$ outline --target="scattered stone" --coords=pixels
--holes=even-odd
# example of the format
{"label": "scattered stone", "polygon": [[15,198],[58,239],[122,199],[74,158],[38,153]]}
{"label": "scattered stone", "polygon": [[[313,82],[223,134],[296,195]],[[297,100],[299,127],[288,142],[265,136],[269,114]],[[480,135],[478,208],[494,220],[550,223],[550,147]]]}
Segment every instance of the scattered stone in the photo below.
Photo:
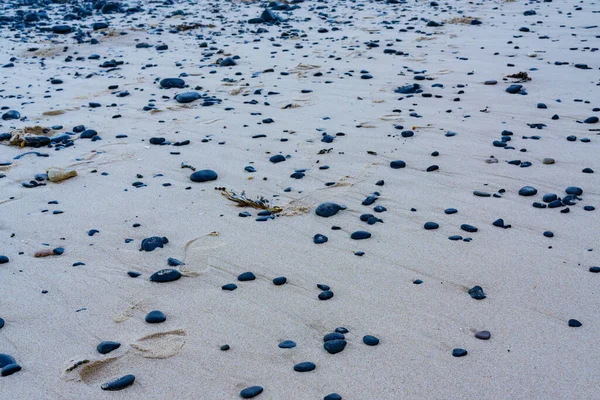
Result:
{"label": "scattered stone", "polygon": [[105,383],[101,386],[102,390],[110,391],[114,391],[121,390],[133,384],[134,380],[135,380],[135,376],[130,374],[119,378],[117,378]]}
{"label": "scattered stone", "polygon": [[166,321],[166,315],[162,312],[158,310],[154,310],[147,314],[145,321],[148,323],[161,323],[165,321]]}
{"label": "scattered stone", "polygon": [[474,299],[479,300],[487,298],[481,286],[475,286],[468,291],[469,295]]}
{"label": "scattered stone", "polygon": [[240,397],[247,399],[253,398],[257,396],[263,392],[263,387],[259,386],[252,386],[242,390],[240,393]]}
{"label": "scattered stone", "polygon": [[570,319],[568,322],[568,326],[571,327],[581,327],[582,325],[582,323],[575,319]]}
{"label": "scattered stone", "polygon": [[218,175],[215,171],[206,169],[208,170],[202,170],[194,172],[190,175],[190,179],[194,182],[202,182],[213,181],[217,179]]}
{"label": "scattered stone", "polygon": [[377,337],[369,335],[365,335],[363,338],[363,343],[370,346],[374,346],[378,345],[380,341]]}
{"label": "scattered stone", "polygon": [[460,348],[454,348],[452,352],[453,357],[462,357],[467,355],[468,354],[467,350]]}
{"label": "scattered stone", "polygon": [[161,269],[150,276],[150,281],[157,282],[169,282],[174,281],[180,279],[182,275],[180,271],[175,269]]}
{"label": "scattered stone", "polygon": [[477,338],[483,340],[489,340],[491,337],[491,333],[488,331],[480,331],[475,334],[476,339]]}
{"label": "scattered stone", "polygon": [[294,371],[299,372],[306,372],[313,371],[316,367],[316,365],[314,363],[310,362],[304,362],[294,365]]}
{"label": "scattered stone", "polygon": [[102,354],[107,354],[119,348],[122,345],[118,342],[114,341],[104,341],[97,345],[97,351]]}
{"label": "scattered stone", "polygon": [[157,248],[163,248],[164,244],[166,244],[169,242],[167,238],[163,237],[154,236],[142,240],[140,251],[147,251],[149,252],[154,250]]}

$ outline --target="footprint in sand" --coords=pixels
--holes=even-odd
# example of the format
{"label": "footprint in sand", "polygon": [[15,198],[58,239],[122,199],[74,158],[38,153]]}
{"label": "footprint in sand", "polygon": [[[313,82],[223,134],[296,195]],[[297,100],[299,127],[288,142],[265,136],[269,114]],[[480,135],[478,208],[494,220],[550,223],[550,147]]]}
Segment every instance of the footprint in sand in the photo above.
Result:
{"label": "footprint in sand", "polygon": [[186,342],[187,338],[187,332],[181,329],[165,332],[161,332],[148,335],[138,339],[130,346],[137,352],[135,353],[146,358],[156,358],[161,359],[171,357],[177,354],[182,349]]}

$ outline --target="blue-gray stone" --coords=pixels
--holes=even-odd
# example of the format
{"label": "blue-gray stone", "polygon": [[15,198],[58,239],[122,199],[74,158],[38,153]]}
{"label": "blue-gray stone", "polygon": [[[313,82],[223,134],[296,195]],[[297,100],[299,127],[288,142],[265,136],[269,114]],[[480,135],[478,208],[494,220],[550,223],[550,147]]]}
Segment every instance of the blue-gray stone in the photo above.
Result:
{"label": "blue-gray stone", "polygon": [[160,81],[160,85],[161,87],[166,89],[175,88],[184,88],[185,86],[185,82],[183,79],[179,78],[165,78]]}
{"label": "blue-gray stone", "polygon": [[279,286],[285,284],[287,282],[287,278],[282,276],[283,277],[277,277],[273,279],[273,284]]}
{"label": "blue-gray stone", "polygon": [[175,100],[179,103],[189,103],[199,99],[202,97],[199,92],[185,92],[179,94],[175,96]]}
{"label": "blue-gray stone", "polygon": [[566,193],[572,195],[579,196],[583,194],[583,190],[581,188],[573,186],[570,186],[565,189],[565,191]]}
{"label": "blue-gray stone", "polygon": [[0,375],[4,377],[7,376],[11,375],[21,370],[23,368],[18,364],[14,363],[4,366],[0,371]]}
{"label": "blue-gray stone", "polygon": [[179,279],[183,276],[180,271],[176,269],[161,269],[150,276],[150,281],[157,282],[161,283],[174,281]]}
{"label": "blue-gray stone", "polygon": [[583,324],[579,321],[575,319],[570,319],[568,322],[568,326],[571,327],[581,327],[582,325]]}
{"label": "blue-gray stone", "polygon": [[158,310],[154,310],[147,314],[145,321],[148,323],[161,323],[165,321],[166,319],[166,315],[162,312]]}
{"label": "blue-gray stone", "polygon": [[474,226],[467,224],[462,224],[461,227],[461,229],[468,232],[473,233],[479,231],[477,230],[479,229]]}
{"label": "blue-gray stone", "polygon": [[319,234],[315,234],[313,238],[313,242],[316,244],[320,244],[325,243],[329,240],[328,239],[325,235]]}
{"label": "blue-gray stone", "polygon": [[11,356],[7,354],[1,353],[0,354],[0,368],[2,368],[8,365],[16,363],[16,360]]}
{"label": "blue-gray stone", "polygon": [[104,341],[97,345],[97,351],[102,354],[107,354],[119,348],[122,345],[118,342],[114,341]]}
{"label": "blue-gray stone", "polygon": [[454,350],[453,348],[452,355],[455,357],[461,357],[466,356],[468,352],[464,349],[460,348],[455,348]]}
{"label": "blue-gray stone", "polygon": [[145,251],[152,251],[157,248],[163,248],[164,244],[168,244],[168,238],[164,237],[153,236],[153,237],[146,238],[142,240],[140,251],[144,250]]}
{"label": "blue-gray stone", "polygon": [[256,277],[254,273],[250,272],[244,272],[237,277],[238,281],[251,281],[256,279]]}
{"label": "blue-gray stone", "polygon": [[400,160],[398,160],[390,162],[390,167],[393,169],[399,169],[404,168],[406,167],[406,163],[404,161]]}
{"label": "blue-gray stone", "polygon": [[351,239],[357,240],[361,240],[370,238],[372,236],[371,233],[370,233],[366,231],[356,231],[351,234]]}
{"label": "blue-gray stone", "polygon": [[316,367],[316,365],[314,363],[310,362],[304,362],[294,365],[294,371],[299,372],[306,372],[313,371]]}
{"label": "blue-gray stone", "polygon": [[345,206],[330,202],[320,204],[315,211],[316,215],[327,218],[333,216],[339,212],[341,210],[345,210],[347,206]]}
{"label": "blue-gray stone", "polygon": [[518,194],[522,196],[532,196],[536,194],[537,194],[537,190],[534,187],[530,186],[524,186],[519,190]]}
{"label": "blue-gray stone", "polygon": [[101,386],[102,390],[110,391],[114,391],[121,390],[133,384],[135,379],[135,376],[131,374],[120,377],[105,383]]}
{"label": "blue-gray stone", "polygon": [[202,182],[213,181],[217,179],[218,178],[218,174],[216,172],[212,170],[206,169],[207,170],[202,170],[194,172],[190,175],[190,179],[194,182]]}
{"label": "blue-gray stone", "polygon": [[434,222],[426,222],[424,225],[424,229],[429,230],[433,230],[438,228],[439,226],[440,225]]}
{"label": "blue-gray stone", "polygon": [[278,347],[284,349],[288,349],[296,347],[296,343],[294,341],[288,340],[286,340],[279,343]]}
{"label": "blue-gray stone", "polygon": [[263,392],[263,387],[259,386],[252,386],[242,390],[240,393],[240,396],[245,399],[248,399],[253,398],[257,396],[261,393]]}
{"label": "blue-gray stone", "polygon": [[283,155],[277,154],[279,155],[275,155],[271,157],[270,157],[269,161],[276,164],[277,163],[279,163],[285,161],[286,159]]}
{"label": "blue-gray stone", "polygon": [[0,255],[0,264],[4,264],[9,262],[9,258],[8,257],[4,255]]}
{"label": "blue-gray stone", "polygon": [[229,291],[233,291],[237,289],[237,285],[236,285],[232,283],[230,284],[226,284],[222,286],[222,290]]}
{"label": "blue-gray stone", "polygon": [[331,299],[334,295],[332,291],[328,290],[322,292],[318,295],[318,299],[321,300],[327,300]]}
{"label": "blue-gray stone", "polygon": [[468,291],[469,295],[474,299],[479,300],[487,298],[481,286],[475,286]]}
{"label": "blue-gray stone", "polygon": [[339,332],[333,332],[328,334],[323,337],[323,341],[325,342],[333,340],[345,340],[345,337],[343,333]]}
{"label": "blue-gray stone", "polygon": [[347,344],[346,340],[338,339],[334,339],[336,340],[331,340],[324,342],[324,349],[330,354],[335,354],[340,352],[344,350]]}
{"label": "blue-gray stone", "polygon": [[363,338],[363,343],[367,344],[365,345],[373,346],[378,345],[380,341],[377,337],[370,335],[365,335]]}

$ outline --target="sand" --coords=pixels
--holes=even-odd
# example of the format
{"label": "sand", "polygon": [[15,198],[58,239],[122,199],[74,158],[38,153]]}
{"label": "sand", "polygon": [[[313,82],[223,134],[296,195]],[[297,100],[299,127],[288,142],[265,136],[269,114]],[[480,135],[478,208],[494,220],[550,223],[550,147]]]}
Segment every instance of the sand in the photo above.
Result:
{"label": "sand", "polygon": [[[597,23],[598,3],[452,2],[453,8],[445,13],[422,1],[396,5],[379,2],[305,2],[284,18],[307,37],[281,38],[284,26],[248,25],[245,21],[261,14],[261,3],[231,2],[181,2],[146,12],[112,18],[109,36],[93,31],[100,44],[78,43],[69,35],[20,42],[6,27],[1,32],[0,64],[16,56],[15,67],[0,70],[0,105],[19,111],[27,120],[0,121],[0,133],[36,126],[63,125],[62,133],[82,124],[97,131],[102,141],[77,139],[73,147],[31,149],[0,145],[0,160],[13,162],[0,172],[0,253],[11,259],[0,267],[0,315],[7,323],[0,331],[0,353],[11,354],[24,369],[0,380],[2,397],[21,399],[236,399],[246,386],[264,386],[260,399],[318,399],[337,391],[344,399],[595,398],[600,367],[598,278],[587,269],[598,264],[599,211],[583,211],[583,205],[600,205],[600,178],[581,172],[586,166],[600,172],[598,125],[580,124],[598,105],[598,54],[582,48],[597,45]],[[236,207],[215,186],[266,198],[284,210],[275,220],[255,222],[257,210]],[[581,186],[584,198],[567,213],[530,206],[546,192],[564,196],[566,186]],[[77,170],[76,177],[30,189],[21,185],[51,167]],[[147,277],[166,266],[168,256],[185,262],[180,281],[156,284]],[[196,88],[223,101],[210,107],[175,103],[173,95]],[[341,325],[348,329],[346,350],[333,356],[324,351],[322,337]],[[375,190],[382,193],[375,204],[387,207],[375,226],[359,221],[359,215],[374,211],[360,202]],[[506,93],[507,75],[528,70],[527,96]],[[136,375],[135,384],[117,393],[102,392],[101,383],[128,374]],[[182,163],[219,173],[216,182],[194,183]],[[348,207],[330,219],[315,216],[316,205],[330,200]],[[440,98],[408,97],[393,90],[414,82]],[[184,73],[188,89],[159,89],[158,80]],[[142,238],[166,236],[170,243],[151,252],[138,251]],[[504,129],[513,131],[513,151],[491,146]],[[95,348],[103,340],[120,341],[121,348],[103,357]],[[168,317],[163,324],[147,324],[143,318],[152,310],[162,310]],[[197,22],[216,25],[170,34],[170,26]],[[151,136],[192,143],[181,147],[150,145]],[[319,301],[317,283],[330,285],[336,295],[329,301]],[[315,362],[316,371],[297,374],[292,365],[306,361]],[[35,251],[64,247],[64,255],[34,258]],[[126,63],[110,73],[97,65],[113,58]],[[235,67],[215,67],[215,60],[239,54]],[[466,292],[478,284],[488,297],[476,302]],[[350,240],[351,232],[367,229],[374,236],[364,241]],[[224,51],[202,59],[202,42]],[[134,47],[140,42],[169,45],[166,51]],[[535,198],[516,194],[526,184],[539,190]],[[256,281],[237,282],[236,277],[247,270],[256,273]],[[473,196],[475,189],[495,193],[506,190],[500,198]],[[346,133],[330,143],[321,142],[322,133]],[[380,338],[378,347],[362,344],[364,334]],[[408,167],[396,171],[388,166],[392,160],[405,160]],[[293,349],[278,349],[278,342],[289,339],[299,344]],[[316,233],[327,235],[330,241],[318,246],[311,240]],[[32,149],[50,156],[12,158]],[[477,331],[490,330],[492,338],[485,342],[473,336]],[[402,138],[395,124],[416,132],[414,137]],[[268,159],[276,153],[292,157],[275,165]],[[528,169],[506,163],[513,159],[533,162]],[[86,26],[105,19],[100,13],[79,23]],[[469,350],[466,358],[451,357],[454,347]],[[459,229],[465,222],[480,228],[472,235]],[[302,180],[289,178],[295,169],[308,169]],[[568,135],[591,138],[591,143],[566,141]],[[480,26],[462,24],[464,15],[482,21]],[[422,229],[427,220],[441,224],[435,232]],[[272,278],[285,275],[289,283],[275,287]],[[448,23],[430,28],[419,17]],[[159,112],[141,111],[154,98]],[[388,45],[408,56],[383,54]],[[470,242],[447,240],[452,234],[474,239]],[[220,289],[227,282],[239,285],[233,293]],[[571,317],[582,322],[580,329],[567,326]],[[179,8],[190,15],[164,18]],[[86,57],[83,61],[64,62],[67,55]],[[500,217],[512,228],[491,226]],[[528,128],[527,123],[546,123],[542,130]],[[50,5],[48,15],[60,14],[59,5]],[[333,25],[326,20],[334,18],[354,23]],[[414,81],[415,70],[432,80]],[[62,85],[50,85],[49,78],[62,78]],[[547,156],[557,160],[552,166],[541,163]],[[576,63],[587,63],[591,70],[573,68]],[[369,49],[364,43],[376,40],[380,47]],[[450,206],[459,209],[455,215],[443,214]],[[141,277],[129,278],[127,271],[140,271]],[[374,79],[359,79],[365,69]],[[237,217],[245,209],[254,217]],[[251,33],[264,26],[269,33]],[[534,33],[517,31],[527,25]],[[439,171],[424,171],[435,163]],[[86,59],[95,52],[101,60]],[[493,155],[499,163],[484,162]],[[541,140],[522,139],[540,134]],[[132,95],[116,97],[124,89]],[[258,172],[243,171],[248,164]]]}

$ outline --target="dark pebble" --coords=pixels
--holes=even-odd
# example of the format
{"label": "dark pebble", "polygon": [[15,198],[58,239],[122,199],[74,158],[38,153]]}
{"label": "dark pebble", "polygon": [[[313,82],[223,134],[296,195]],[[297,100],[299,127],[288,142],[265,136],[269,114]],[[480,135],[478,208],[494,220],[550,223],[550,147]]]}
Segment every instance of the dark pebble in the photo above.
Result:
{"label": "dark pebble", "polygon": [[444,213],[449,215],[454,214],[458,212],[458,210],[454,208],[449,208],[445,210],[444,209]]}
{"label": "dark pebble", "polygon": [[596,273],[600,273],[600,267],[598,266],[593,266],[589,268],[589,272]]}
{"label": "dark pebble", "polygon": [[347,207],[330,202],[320,204],[315,211],[316,215],[327,218],[333,216],[339,212],[341,210],[347,209],[345,208]]}
{"label": "dark pebble", "polygon": [[248,399],[253,398],[257,396],[263,392],[263,387],[259,386],[252,386],[242,390],[240,393],[240,396],[245,399]]}
{"label": "dark pebble", "polygon": [[154,310],[147,314],[145,321],[148,323],[161,323],[165,321],[166,319],[166,315],[162,312],[158,310]]}
{"label": "dark pebble", "polygon": [[286,349],[294,348],[296,347],[296,343],[294,341],[288,340],[287,340],[280,342],[278,345],[279,348]]}
{"label": "dark pebble", "polygon": [[395,160],[397,161],[393,161],[390,163],[390,167],[393,169],[399,169],[404,168],[406,167],[406,163],[404,161],[400,160]]}
{"label": "dark pebble", "polygon": [[439,228],[439,224],[438,224],[434,222],[426,222],[424,225],[424,229],[429,230],[433,230]]}
{"label": "dark pebble", "polygon": [[278,286],[283,285],[287,282],[287,278],[285,277],[277,277],[273,279],[273,284],[277,285]]}
{"label": "dark pebble", "polygon": [[1,255],[0,256],[0,264],[4,264],[9,262],[9,258],[7,256]]}
{"label": "dark pebble", "polygon": [[275,155],[271,157],[270,157],[269,161],[274,164],[282,162],[286,160],[286,158],[282,155]]}
{"label": "dark pebble", "polygon": [[554,237],[554,236],[553,232],[549,231],[546,231],[542,234],[546,237],[550,238]]}
{"label": "dark pebble", "polygon": [[351,234],[351,239],[357,240],[361,240],[370,238],[372,236],[371,233],[370,233],[366,231],[356,231]]}
{"label": "dark pebble", "polygon": [[582,323],[575,319],[570,319],[568,322],[568,326],[571,327],[581,327],[582,325]]}
{"label": "dark pebble", "polygon": [[323,341],[325,342],[335,340],[345,340],[345,337],[343,333],[339,332],[334,332],[328,334],[323,337]]}
{"label": "dark pebble", "polygon": [[330,286],[325,284],[317,284],[317,286],[320,290],[325,291],[330,290]]}
{"label": "dark pebble", "polygon": [[565,189],[565,192],[572,195],[579,196],[583,194],[583,190],[582,189],[578,187],[570,186]]}
{"label": "dark pebble", "polygon": [[222,351],[226,351],[230,350],[230,346],[228,345],[222,345],[221,347],[220,345],[220,350]]}
{"label": "dark pebble", "polygon": [[530,186],[524,186],[519,190],[518,194],[522,196],[532,196],[536,194],[537,194],[537,190],[534,187]]}
{"label": "dark pebble", "polygon": [[128,271],[127,273],[130,277],[135,278],[140,276],[141,274],[140,272],[134,271]]}
{"label": "dark pebble", "polygon": [[21,370],[22,368],[19,364],[13,363],[5,366],[1,368],[0,375],[4,377],[11,375]]}
{"label": "dark pebble", "polygon": [[310,362],[304,362],[294,365],[294,371],[299,372],[306,372],[313,371],[316,367],[316,365],[314,363]]}
{"label": "dark pebble", "polygon": [[462,224],[461,227],[461,229],[468,232],[473,233],[479,231],[477,230],[479,229],[474,226],[467,224]]}
{"label": "dark pebble", "polygon": [[222,290],[228,291],[232,291],[237,289],[237,285],[236,285],[232,283],[231,284],[227,284],[222,286]]}
{"label": "dark pebble", "polygon": [[152,251],[157,248],[163,248],[163,245],[168,243],[168,239],[166,237],[162,237],[154,236],[155,237],[150,237],[142,240],[140,251],[142,250],[147,251]]}
{"label": "dark pebble", "polygon": [[331,299],[334,295],[332,291],[328,290],[322,292],[318,295],[318,299],[321,300],[327,300]]}
{"label": "dark pebble", "polygon": [[325,243],[329,240],[328,239],[325,235],[320,234],[316,234],[313,238],[313,242],[316,244],[320,244]]}
{"label": "dark pebble", "polygon": [[363,342],[367,345],[371,346],[375,346],[379,344],[380,340],[376,337],[369,335],[365,335],[363,338]]}
{"label": "dark pebble", "polygon": [[323,400],[342,400],[342,396],[336,393],[331,393],[323,398]]}
{"label": "dark pebble", "polygon": [[487,298],[481,286],[475,286],[468,291],[469,295],[474,299],[479,300]]}
{"label": "dark pebble", "polygon": [[256,277],[254,273],[250,272],[244,272],[237,277],[238,281],[251,281],[256,279]]}
{"label": "dark pebble", "polygon": [[486,340],[490,339],[491,335],[492,334],[488,331],[480,331],[475,334],[475,337],[482,340]]}
{"label": "dark pebble", "polygon": [[454,350],[453,348],[452,355],[455,357],[462,357],[467,355],[468,353],[465,349],[459,348],[455,348]]}
{"label": "dark pebble", "polygon": [[1,353],[0,354],[0,368],[3,368],[8,365],[17,363],[16,362],[16,360],[11,356],[7,354]]}
{"label": "dark pebble", "polygon": [[215,171],[206,169],[208,170],[206,170],[196,171],[190,175],[190,179],[194,182],[202,182],[213,181],[217,179],[218,175]]}
{"label": "dark pebble", "polygon": [[122,345],[118,342],[114,341],[104,341],[97,345],[97,351],[102,354],[107,354],[119,348]]}
{"label": "dark pebble", "polygon": [[347,344],[346,340],[338,339],[334,339],[336,340],[330,340],[325,342],[324,345],[324,349],[330,354],[335,354],[340,352],[344,350]]}
{"label": "dark pebble", "polygon": [[105,383],[101,386],[102,390],[113,391],[121,390],[133,384],[134,380],[135,380],[135,376],[130,374],[110,381]]}
{"label": "dark pebble", "polygon": [[150,276],[150,281],[157,282],[169,282],[174,281],[180,279],[182,275],[179,270],[175,269],[161,269]]}

